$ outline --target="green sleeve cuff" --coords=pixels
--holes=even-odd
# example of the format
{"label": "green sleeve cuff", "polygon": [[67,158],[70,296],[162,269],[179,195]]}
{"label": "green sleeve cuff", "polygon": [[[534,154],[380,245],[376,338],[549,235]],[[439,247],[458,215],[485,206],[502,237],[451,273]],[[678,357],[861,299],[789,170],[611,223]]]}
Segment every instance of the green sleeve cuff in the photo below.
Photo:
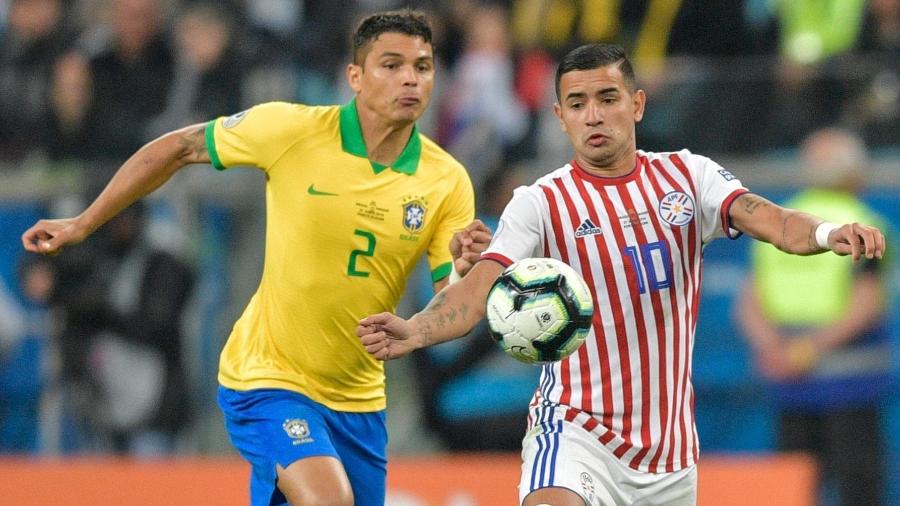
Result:
{"label": "green sleeve cuff", "polygon": [[221,162],[217,152],[215,144],[214,131],[216,120],[212,120],[207,123],[205,130],[205,143],[212,165],[218,170],[225,170],[226,168]]}
{"label": "green sleeve cuff", "polygon": [[447,263],[443,264],[432,270],[431,274],[432,282],[436,282],[441,280],[449,275],[453,267],[452,261]]}

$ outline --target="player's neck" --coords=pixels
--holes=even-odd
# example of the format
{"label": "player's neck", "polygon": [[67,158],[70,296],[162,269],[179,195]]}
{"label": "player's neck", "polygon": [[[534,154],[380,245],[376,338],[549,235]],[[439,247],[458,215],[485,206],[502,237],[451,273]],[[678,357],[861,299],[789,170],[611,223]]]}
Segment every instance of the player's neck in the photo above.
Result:
{"label": "player's neck", "polygon": [[360,125],[368,156],[371,161],[388,166],[394,163],[407,145],[414,126],[413,122],[391,122],[386,119],[359,109],[359,115]]}
{"label": "player's neck", "polygon": [[636,160],[634,150],[630,150],[629,152],[608,163],[598,161],[589,159],[576,153],[575,158],[581,168],[592,175],[600,177],[612,178],[626,176],[634,171],[636,164]]}

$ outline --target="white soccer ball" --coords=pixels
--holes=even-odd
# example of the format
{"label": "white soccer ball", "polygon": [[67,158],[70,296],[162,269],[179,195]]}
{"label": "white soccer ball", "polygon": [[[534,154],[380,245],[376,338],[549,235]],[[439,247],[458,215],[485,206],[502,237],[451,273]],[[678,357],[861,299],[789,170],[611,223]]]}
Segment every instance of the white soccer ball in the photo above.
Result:
{"label": "white soccer ball", "polygon": [[582,277],[566,263],[550,258],[528,258],[512,264],[504,270],[489,291],[486,304],[486,316],[491,336],[506,353],[523,363],[538,364],[559,360],[573,353],[584,341],[590,329],[593,312],[593,302],[591,292]]}

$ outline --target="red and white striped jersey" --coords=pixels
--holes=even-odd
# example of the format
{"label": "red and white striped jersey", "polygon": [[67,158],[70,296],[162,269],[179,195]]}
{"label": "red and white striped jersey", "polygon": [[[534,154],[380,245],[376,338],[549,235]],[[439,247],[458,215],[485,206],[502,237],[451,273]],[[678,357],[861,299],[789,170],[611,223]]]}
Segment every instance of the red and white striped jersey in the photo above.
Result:
{"label": "red and white striped jersey", "polygon": [[[482,258],[493,259],[505,265],[527,257],[552,257],[566,262],[581,274],[592,290],[595,306],[592,329],[583,347],[568,358],[545,366],[532,404],[540,418],[562,415],[595,434],[617,457],[634,469],[657,473],[679,470],[696,463],[698,450],[691,379],[691,359],[699,302],[703,245],[720,235],[735,238],[741,234],[729,226],[728,209],[734,199],[747,191],[732,174],[713,161],[685,150],[673,153],[636,152],[636,167],[629,175],[613,178],[596,177],[581,169],[575,161],[538,179],[533,185],[518,188],[503,213],[493,240]],[[548,419],[531,419],[530,424],[556,422]]]}

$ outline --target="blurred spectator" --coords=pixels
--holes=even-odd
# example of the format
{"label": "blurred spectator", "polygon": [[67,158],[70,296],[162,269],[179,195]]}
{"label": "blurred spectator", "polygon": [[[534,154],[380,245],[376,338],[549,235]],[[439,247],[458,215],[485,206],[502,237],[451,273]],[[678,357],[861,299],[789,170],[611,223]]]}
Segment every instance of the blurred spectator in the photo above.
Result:
{"label": "blurred spectator", "polygon": [[[806,258],[787,256],[769,245],[753,245],[751,282],[746,285],[739,307],[739,319],[755,354],[758,369],[772,385],[772,396],[779,413],[779,450],[811,452],[819,460],[826,484],[836,484],[840,505],[878,505],[884,500],[883,491],[885,441],[880,418],[880,407],[888,391],[891,366],[890,349],[886,327],[886,304],[883,278],[884,263],[864,259],[854,265],[849,258],[825,254]],[[878,223],[880,219],[857,196],[868,168],[865,148],[857,137],[841,130],[825,129],[812,134],[802,146],[802,159],[811,187],[792,198],[785,205],[821,216],[830,221]]]}
{"label": "blurred spectator", "polygon": [[777,0],[774,4],[780,27],[780,52],[791,63],[802,65],[809,65],[817,63],[827,58],[848,52],[855,48],[861,28],[866,6],[865,0],[832,0],[824,4],[819,0]]}
{"label": "blurred spectator", "polygon": [[856,82],[849,84],[841,83],[840,68],[841,57],[852,53],[858,43],[866,6],[864,0],[833,0],[824,4],[818,0],[777,0],[772,7],[776,21],[779,44],[778,57],[775,68],[771,116],[763,120],[765,124],[779,125],[777,129],[768,129],[762,132],[770,137],[764,142],[781,148],[796,145],[815,128],[838,122],[842,111],[850,96],[847,88],[858,86]]}
{"label": "blurred spectator", "polygon": [[[774,49],[773,42],[766,38],[755,37],[757,31],[748,12],[750,4],[759,0],[721,0],[714,2],[703,0],[681,0],[681,6],[674,20],[668,41],[666,54],[676,56],[680,55],[721,57],[744,56],[761,53],[770,53]],[[765,30],[769,27],[764,23],[759,29]]]}
{"label": "blurred spectator", "polygon": [[48,85],[54,61],[72,42],[75,33],[64,22],[65,9],[61,0],[12,0],[9,7],[8,25],[5,32],[0,33],[0,162],[14,163],[21,160],[33,150],[40,147],[41,136],[34,134],[40,131],[48,106]]}
{"label": "blurred spectator", "polygon": [[[488,333],[486,322],[482,320],[467,337],[438,346],[425,348],[410,356],[416,361],[416,371],[422,397],[424,418],[429,428],[437,434],[448,449],[455,451],[518,451],[527,426],[527,405],[531,399],[541,371],[539,367],[522,364],[506,355],[495,343]],[[491,174],[486,182],[479,207],[481,220],[494,230],[504,207],[511,198],[514,189],[527,183],[530,177],[521,167],[504,168]],[[429,276],[423,275],[418,293],[421,298],[419,308],[423,307],[432,294]]]}
{"label": "blurred spectator", "polygon": [[188,5],[178,17],[175,27],[176,54],[173,81],[167,99],[165,109],[150,123],[150,137],[155,137],[183,125],[195,123],[211,118],[229,114],[242,108],[241,93],[242,70],[244,66],[234,45],[233,22],[226,8],[207,2],[201,2]]}
{"label": "blurred spectator", "polygon": [[623,30],[622,9],[629,9],[628,3],[621,0],[586,0],[562,2],[550,0],[512,0],[511,5],[511,23],[513,36],[516,46],[524,49],[539,47],[545,48],[557,57],[585,43],[619,41]]}
{"label": "blurred spectator", "polygon": [[54,65],[50,83],[49,98],[50,110],[46,113],[45,127],[41,131],[50,161],[58,162],[91,159],[99,149],[90,138],[91,134],[86,128],[92,103],[92,80],[89,63],[83,56],[75,52],[69,52],[58,59]]}
{"label": "blurred spectator", "polygon": [[489,171],[501,166],[506,157],[506,150],[520,140],[528,128],[525,110],[516,97],[513,85],[513,64],[509,44],[506,9],[496,6],[474,6],[470,14],[464,52],[457,63],[443,105],[439,142],[467,168],[476,191],[482,187]]}
{"label": "blurred spectator", "polygon": [[241,54],[248,62],[244,88],[244,106],[275,100],[297,101],[313,105],[333,104],[339,100],[337,90],[345,79],[335,79],[339,73],[343,77],[343,66],[349,47],[345,37],[358,6],[354,0],[308,0],[302,1],[266,0],[241,2],[242,23]]}
{"label": "blurred spectator", "polygon": [[866,18],[859,42],[859,55],[877,66],[866,74],[862,82],[853,89],[855,97],[844,107],[843,121],[859,129],[870,144],[885,145],[896,145],[900,132],[900,0],[871,0],[867,5]]}
{"label": "blurred spectator", "polygon": [[[756,31],[770,29],[771,24],[761,23],[761,27],[753,26],[747,15],[747,0],[723,0],[715,2],[700,0],[683,0],[668,3],[666,8],[649,6],[635,44],[635,63],[639,65],[640,87],[654,98],[654,107],[649,108],[638,128],[642,149],[665,151],[684,144],[708,153],[721,154],[758,149],[757,124],[734,119],[753,117],[759,109],[759,103],[768,96],[761,82],[768,74],[753,71],[753,60],[744,62],[740,71],[733,76],[729,68],[731,58],[774,50],[774,44],[767,44],[771,37],[759,37]],[[716,114],[710,114],[708,104],[715,104]],[[727,130],[731,135],[722,135]]]}
{"label": "blurred spectator", "polygon": [[[109,23],[90,33],[82,43],[89,61],[91,79],[89,108],[83,115],[81,155],[96,161],[123,160],[149,140],[148,122],[165,108],[174,72],[174,58],[170,40],[165,29],[161,0],[112,0]],[[107,179],[108,174],[99,174],[99,179]]]}
{"label": "blurred spectator", "polygon": [[896,57],[900,51],[900,0],[868,0],[863,29],[859,41],[859,49],[863,51],[890,54]]}
{"label": "blurred spectator", "polygon": [[7,289],[0,281],[0,367],[0,453],[36,453],[39,448],[39,416],[43,392],[47,382],[47,345],[52,331],[48,302],[54,288],[55,278],[54,269],[49,259],[33,256],[23,257],[18,270],[18,285],[15,290]]}
{"label": "blurred spectator", "polygon": [[144,241],[144,206],[139,202],[124,211],[100,230],[98,240],[77,247],[60,259],[59,301],[67,316],[61,339],[64,378],[69,382],[70,396],[75,405],[76,417],[89,435],[88,450],[110,450],[138,455],[164,454],[172,450],[176,437],[188,419],[188,390],[182,363],[181,320],[193,283],[194,275],[191,268],[178,259]]}
{"label": "blurred spectator", "polygon": [[640,76],[663,62],[663,58],[668,54],[721,55],[744,54],[755,42],[748,39],[744,9],[745,0],[723,0],[715,2],[700,0],[646,0],[634,1],[612,0],[585,0],[565,2],[546,0],[517,0],[512,2],[512,24],[516,46],[523,49],[543,48],[558,56],[582,44],[598,42],[614,42],[633,49]]}
{"label": "blurred spectator", "polygon": [[[638,127],[643,148],[664,151],[678,145],[691,145],[697,149],[719,153],[736,144],[747,144],[748,136],[742,135],[721,136],[722,128],[733,131],[744,124],[733,119],[749,108],[758,108],[759,83],[740,79],[722,82],[716,80],[714,63],[701,57],[728,57],[762,50],[764,46],[752,37],[743,0],[725,0],[713,3],[700,0],[670,1],[666,0],[553,2],[534,0],[513,2],[513,25],[519,52],[517,71],[517,89],[532,113],[532,138],[521,147],[538,146],[532,155],[547,160],[547,165],[554,165],[571,153],[568,143],[558,135],[558,121],[548,106],[556,99],[552,88],[554,64],[553,59],[559,48],[571,48],[587,42],[614,42],[633,48],[634,60],[640,80],[639,86],[655,98],[654,105]],[[711,114],[705,104],[716,102],[717,114]],[[673,62],[671,56],[687,57]]]}

